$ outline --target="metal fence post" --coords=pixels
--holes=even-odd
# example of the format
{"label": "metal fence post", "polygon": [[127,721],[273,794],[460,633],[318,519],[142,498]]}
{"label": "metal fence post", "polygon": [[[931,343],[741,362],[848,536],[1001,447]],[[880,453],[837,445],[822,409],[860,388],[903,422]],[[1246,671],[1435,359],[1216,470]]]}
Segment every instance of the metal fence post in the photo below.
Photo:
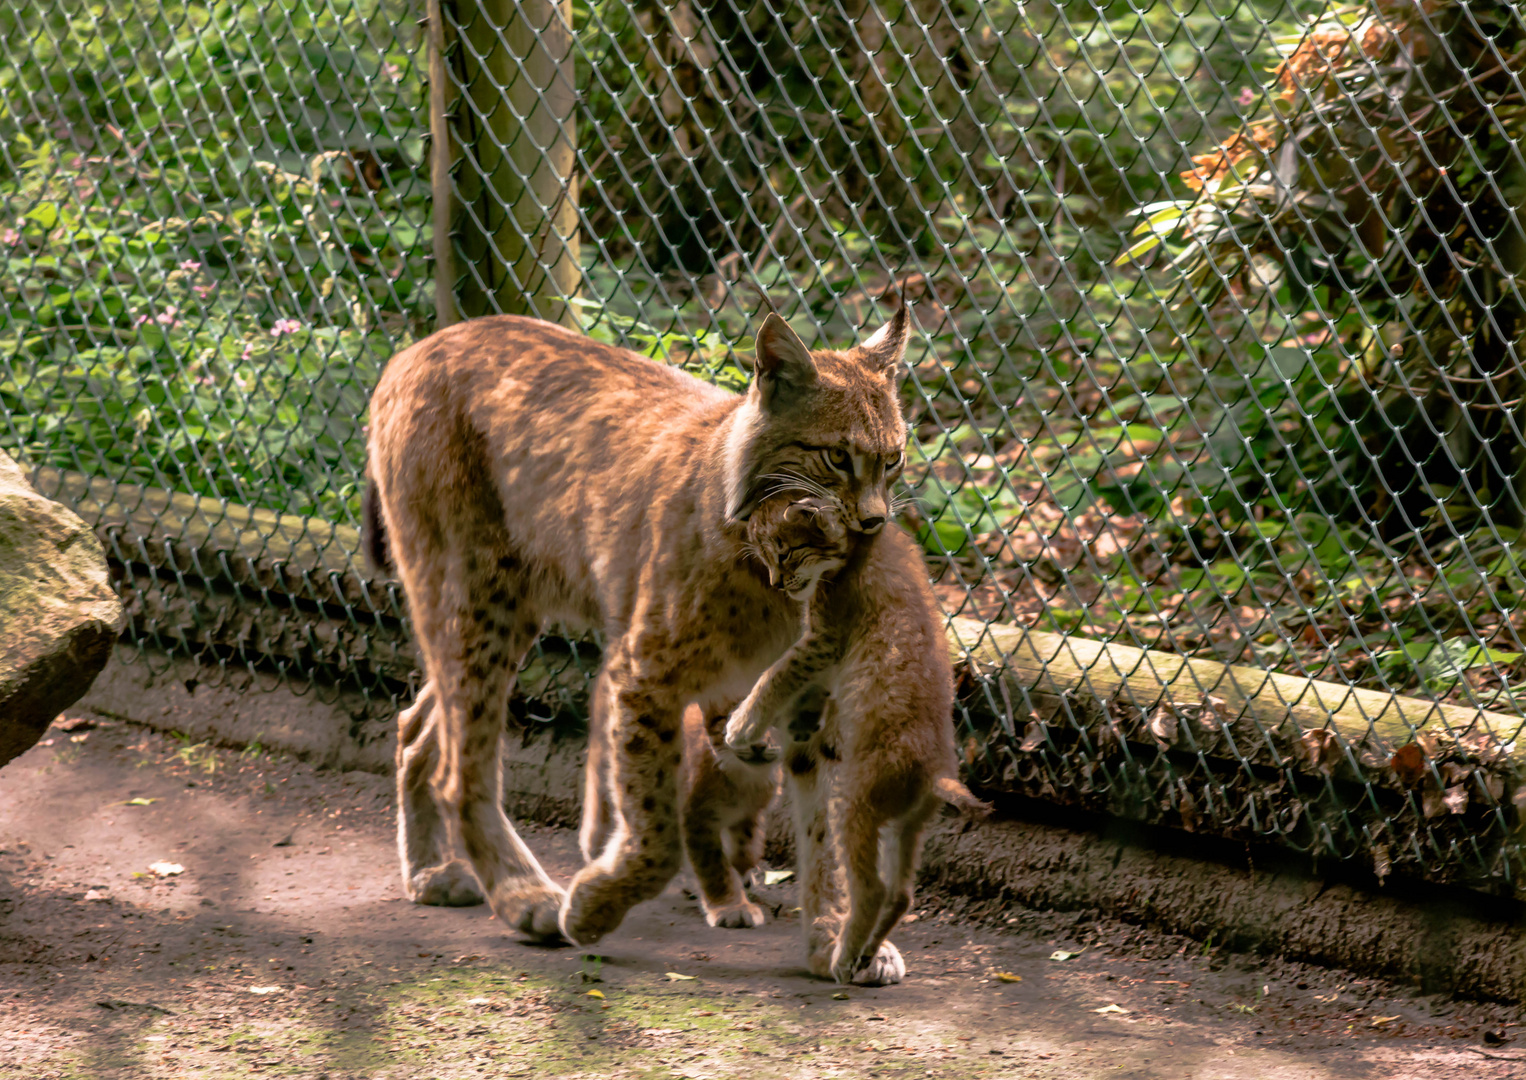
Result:
{"label": "metal fence post", "polygon": [[575,326],[570,300],[580,283],[573,109],[576,103],[571,0],[429,0],[431,152],[438,326],[491,313],[528,314]]}

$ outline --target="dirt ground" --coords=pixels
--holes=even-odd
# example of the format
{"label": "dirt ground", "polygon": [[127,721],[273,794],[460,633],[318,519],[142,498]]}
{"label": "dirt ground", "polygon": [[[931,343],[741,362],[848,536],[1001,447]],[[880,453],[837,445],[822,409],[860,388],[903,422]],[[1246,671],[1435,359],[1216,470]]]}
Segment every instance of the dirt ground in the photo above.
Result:
{"label": "dirt ground", "polygon": [[[485,908],[439,909],[411,906],[400,896],[388,781],[369,774],[327,772],[253,748],[238,754],[103,720],[90,729],[62,730],[0,773],[0,1078],[285,1077],[337,1080],[486,1077],[799,1078],[834,1077],[1043,1078],[1464,1078],[1526,1077],[1520,1010],[1432,996],[1335,971],[1223,953],[1206,944],[1101,919],[1011,910],[993,926],[965,921],[933,896],[896,935],[910,972],[900,987],[843,990],[802,971],[792,884],[759,887],[775,916],[759,931],[709,929],[682,877],[591,953],[525,945],[503,935]],[[528,827],[527,840],[564,879],[579,863],[571,832]]]}

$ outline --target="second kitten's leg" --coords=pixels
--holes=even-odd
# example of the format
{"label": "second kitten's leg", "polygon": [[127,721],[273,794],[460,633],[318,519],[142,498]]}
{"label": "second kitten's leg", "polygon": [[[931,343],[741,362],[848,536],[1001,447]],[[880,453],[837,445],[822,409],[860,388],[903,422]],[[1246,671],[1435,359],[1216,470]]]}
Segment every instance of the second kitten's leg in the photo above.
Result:
{"label": "second kitten's leg", "polygon": [[684,847],[700,888],[702,905],[709,925],[727,927],[757,927],[765,920],[761,907],[747,898],[743,874],[756,864],[761,843],[761,816],[772,796],[775,785],[773,769],[742,763],[720,739],[725,713],[705,720],[697,707],[690,707],[684,718],[685,757],[681,812]]}
{"label": "second kitten's leg", "polygon": [[615,812],[611,782],[610,756],[607,736],[609,683],[601,673],[591,688],[586,763],[584,773],[584,798],[579,839],[580,850],[586,863],[590,862],[602,852],[615,826]]}

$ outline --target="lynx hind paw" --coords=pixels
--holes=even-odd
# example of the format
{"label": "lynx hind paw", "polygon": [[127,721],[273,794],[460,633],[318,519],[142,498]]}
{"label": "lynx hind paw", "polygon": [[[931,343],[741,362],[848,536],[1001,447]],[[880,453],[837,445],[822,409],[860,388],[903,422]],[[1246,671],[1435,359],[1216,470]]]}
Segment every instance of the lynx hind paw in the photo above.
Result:
{"label": "lynx hind paw", "polygon": [[704,903],[705,918],[709,926],[724,928],[756,928],[763,925],[765,918],[762,908],[756,903],[744,899],[735,903],[712,906]]}
{"label": "lynx hind paw", "polygon": [[475,874],[465,862],[456,860],[442,865],[423,869],[414,874],[408,883],[407,893],[410,900],[420,905],[458,907],[474,906],[484,902],[485,898]]}
{"label": "lynx hind paw", "polygon": [[560,940],[562,936],[559,924],[559,917],[565,894],[554,885],[537,884],[532,886],[500,886],[493,899],[494,914],[507,925],[535,942],[552,942]]}
{"label": "lynx hind paw", "polygon": [[831,964],[831,976],[841,985],[883,986],[900,983],[905,977],[905,963],[898,949],[891,943],[887,941],[882,943],[876,955],[871,960],[861,957],[850,959],[841,955],[840,946],[834,948]]}

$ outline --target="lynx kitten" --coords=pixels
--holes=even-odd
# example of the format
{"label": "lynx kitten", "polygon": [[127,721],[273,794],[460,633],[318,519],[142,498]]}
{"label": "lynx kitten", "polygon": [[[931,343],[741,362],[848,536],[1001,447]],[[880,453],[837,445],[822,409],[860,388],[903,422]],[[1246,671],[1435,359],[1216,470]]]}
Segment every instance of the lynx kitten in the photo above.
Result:
{"label": "lynx kitten", "polygon": [[[801,885],[808,933],[837,934],[826,972],[844,984],[867,971],[889,947],[886,937],[910,907],[923,831],[941,800],[980,815],[990,809],[958,781],[952,722],[952,680],[941,620],[913,545],[903,533],[892,530],[875,537],[851,537],[832,500],[774,498],[759,506],[749,521],[749,538],[771,581],[802,604],[805,629],[800,639],[762,677],[729,720],[725,743],[744,758],[772,726],[786,742],[786,764],[801,789],[810,785],[802,778],[825,772],[825,822],[802,823],[801,832],[819,843],[827,832],[847,888],[829,911],[820,902],[834,891],[808,875]],[[808,800],[796,806],[801,813],[817,812]]]}

